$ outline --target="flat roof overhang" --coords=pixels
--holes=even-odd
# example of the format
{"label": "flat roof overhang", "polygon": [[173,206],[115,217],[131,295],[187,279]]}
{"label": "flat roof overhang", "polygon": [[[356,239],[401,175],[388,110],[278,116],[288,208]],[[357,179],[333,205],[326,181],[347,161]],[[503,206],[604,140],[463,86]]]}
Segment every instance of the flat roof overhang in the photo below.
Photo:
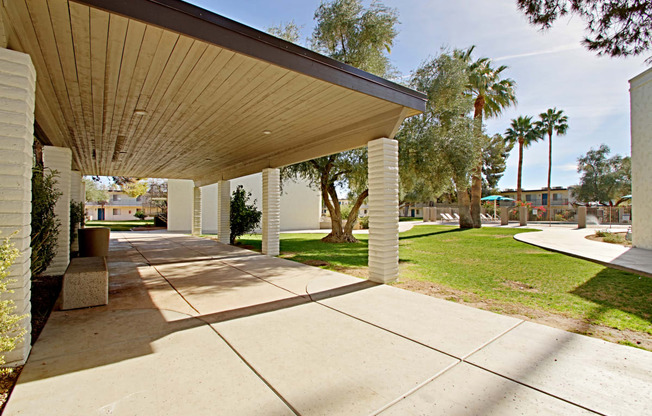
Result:
{"label": "flat roof overhang", "polygon": [[377,137],[393,137],[404,118],[425,110],[425,95],[305,49],[192,5],[175,0],[17,0],[3,3],[1,10],[9,34],[8,47],[31,55],[37,74],[36,121],[40,138],[53,145],[72,149],[74,166],[85,174],[193,179],[201,185],[258,172],[265,167],[278,167],[362,146]]}

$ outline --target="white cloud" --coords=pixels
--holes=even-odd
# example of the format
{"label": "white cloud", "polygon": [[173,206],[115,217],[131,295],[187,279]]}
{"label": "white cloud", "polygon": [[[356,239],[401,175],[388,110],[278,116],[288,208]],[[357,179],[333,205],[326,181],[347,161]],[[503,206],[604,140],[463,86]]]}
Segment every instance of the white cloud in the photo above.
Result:
{"label": "white cloud", "polygon": [[549,49],[523,53],[513,55],[509,55],[495,58],[492,60],[498,62],[496,61],[510,60],[527,57],[537,56],[541,55],[552,54],[565,51],[581,49],[581,46],[576,43],[571,44],[563,45]]}

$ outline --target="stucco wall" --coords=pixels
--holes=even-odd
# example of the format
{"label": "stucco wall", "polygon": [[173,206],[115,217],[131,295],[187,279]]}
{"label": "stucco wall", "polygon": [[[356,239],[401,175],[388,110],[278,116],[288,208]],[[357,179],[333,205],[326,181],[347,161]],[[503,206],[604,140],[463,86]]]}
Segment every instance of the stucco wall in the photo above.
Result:
{"label": "stucco wall", "polygon": [[630,80],[631,124],[632,170],[632,198],[633,220],[632,224],[633,238],[633,245],[640,248],[652,249],[652,171],[650,167],[652,160],[652,68]]}
{"label": "stucco wall", "polygon": [[[281,196],[281,230],[319,229],[319,224],[321,200],[320,193],[309,188],[307,182],[297,182],[289,181],[283,185],[283,192]],[[168,180],[168,230],[173,231],[190,232],[192,213],[192,196],[193,182],[189,180]],[[217,233],[217,184],[202,187],[202,233]],[[243,185],[247,191],[252,193],[250,201],[256,200],[255,206],[262,211],[262,174],[255,174],[235,179],[230,181],[231,193],[239,185]]]}
{"label": "stucco wall", "polygon": [[170,179],[168,182],[168,231],[190,233],[192,226],[192,211],[193,191],[194,183],[190,180],[182,180]]}

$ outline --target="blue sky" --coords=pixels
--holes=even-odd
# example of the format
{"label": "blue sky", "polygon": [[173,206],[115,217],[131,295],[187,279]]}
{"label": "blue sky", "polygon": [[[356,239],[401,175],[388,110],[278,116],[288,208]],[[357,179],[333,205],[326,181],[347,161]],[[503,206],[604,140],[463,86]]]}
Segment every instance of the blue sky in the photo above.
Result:
{"label": "blue sky", "polygon": [[[585,24],[577,17],[561,20],[550,31],[542,32],[529,24],[516,7],[516,0],[384,0],[385,4],[398,10],[400,22],[398,36],[390,57],[393,63],[405,77],[422,62],[437,54],[443,46],[463,48],[476,44],[475,55],[492,58],[496,63],[509,66],[505,74],[516,81],[518,105],[505,111],[501,117],[486,121],[488,133],[503,133],[512,119],[520,115],[536,116],[550,107],[562,108],[569,117],[569,130],[566,136],[553,138],[553,187],[577,184],[576,159],[590,149],[605,142],[615,154],[630,155],[629,99],[628,80],[647,69],[643,57],[620,59],[599,57],[580,46]],[[189,0],[194,4],[261,30],[273,25],[293,20],[303,28],[303,38],[308,38],[314,25],[313,16],[319,0],[251,0],[236,2],[232,0]],[[545,187],[547,179],[548,143],[540,142],[526,150],[524,158],[523,187],[527,189]],[[507,171],[499,184],[500,188],[516,188],[517,149],[513,149],[508,161]]]}

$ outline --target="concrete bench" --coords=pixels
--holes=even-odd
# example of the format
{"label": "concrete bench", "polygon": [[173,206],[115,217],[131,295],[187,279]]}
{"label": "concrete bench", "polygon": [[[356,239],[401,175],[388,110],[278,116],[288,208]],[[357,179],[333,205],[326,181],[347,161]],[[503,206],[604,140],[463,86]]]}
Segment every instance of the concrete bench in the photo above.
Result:
{"label": "concrete bench", "polygon": [[81,257],[72,259],[63,277],[63,285],[61,299],[61,309],[64,310],[74,309],[108,304],[108,287],[109,277],[108,268],[104,257]]}

